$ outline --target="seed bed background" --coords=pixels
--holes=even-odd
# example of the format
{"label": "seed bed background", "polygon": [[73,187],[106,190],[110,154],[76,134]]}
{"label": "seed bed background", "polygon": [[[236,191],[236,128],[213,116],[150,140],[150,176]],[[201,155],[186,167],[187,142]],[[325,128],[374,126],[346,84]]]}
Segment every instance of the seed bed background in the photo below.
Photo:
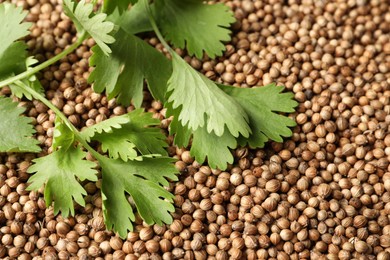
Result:
{"label": "seed bed background", "polygon": [[[171,184],[170,190],[175,194],[176,211],[172,225],[146,227],[138,220],[135,232],[130,232],[125,242],[106,230],[103,223],[99,183],[83,183],[88,193],[86,208],[77,207],[76,216],[66,219],[53,215],[53,209],[46,207],[41,193],[25,191],[28,175],[26,171],[35,154],[2,154],[0,158],[0,257],[6,259],[207,259],[256,259],[261,258],[290,259],[390,259],[390,175],[389,171],[390,139],[390,4],[383,0],[316,1],[312,0],[263,1],[235,0],[225,2],[233,11],[238,21],[233,25],[233,37],[223,57],[213,60],[184,57],[190,64],[212,79],[237,86],[248,87],[276,82],[294,92],[295,98],[300,104],[295,115],[298,126],[294,130],[294,136],[283,143],[270,143],[265,149],[251,150],[244,148],[234,151],[236,162],[227,172],[212,170],[206,165],[198,165],[190,156],[188,151],[171,146],[168,153],[178,159],[177,168],[183,172],[179,182]],[[41,81],[46,90],[46,96],[68,116],[71,122],[80,128],[133,109],[116,105],[114,100],[109,100],[103,95],[93,93],[86,80],[91,70],[88,65],[93,40],[88,40],[77,51],[41,73]],[[61,3],[55,0],[13,1],[30,11],[27,20],[34,23],[27,41],[30,50],[40,62],[48,59],[70,44],[75,33],[72,24],[62,12]],[[46,154],[52,142],[54,115],[41,102],[23,102],[28,116],[33,117],[38,138]],[[161,127],[165,132],[170,124],[160,103],[152,100],[150,94],[145,93],[144,107],[162,121]],[[150,44],[162,50],[156,38],[147,38]],[[10,90],[3,89],[1,94],[8,95]]]}

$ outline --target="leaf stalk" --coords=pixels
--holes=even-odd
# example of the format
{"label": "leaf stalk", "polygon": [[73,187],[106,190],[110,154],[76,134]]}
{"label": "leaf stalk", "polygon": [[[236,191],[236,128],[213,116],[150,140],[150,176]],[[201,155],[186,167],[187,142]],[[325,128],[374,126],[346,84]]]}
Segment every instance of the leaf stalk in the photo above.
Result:
{"label": "leaf stalk", "polygon": [[42,102],[43,103],[53,111],[66,125],[73,133],[75,137],[76,140],[80,143],[97,159],[98,159],[102,156],[92,148],[84,138],[78,130],[58,108],[43,96],[39,93],[37,92],[33,89],[27,86],[22,82],[20,81],[15,81],[17,82],[13,82],[16,84],[27,92],[31,94],[34,98]]}
{"label": "leaf stalk", "polygon": [[169,45],[165,40],[161,32],[158,27],[156,22],[154,18],[149,4],[147,0],[143,0],[144,7],[146,11],[151,25],[157,37],[163,45],[167,51],[171,52],[169,53],[173,52],[172,48]]}
{"label": "leaf stalk", "polygon": [[87,33],[86,32],[82,32],[78,38],[76,42],[75,42],[63,51],[57,55],[46,61],[32,68],[10,78],[8,78],[2,81],[0,81],[0,88],[11,84],[33,75],[43,69],[55,63],[74,51],[74,50],[78,48],[86,38],[87,37]]}

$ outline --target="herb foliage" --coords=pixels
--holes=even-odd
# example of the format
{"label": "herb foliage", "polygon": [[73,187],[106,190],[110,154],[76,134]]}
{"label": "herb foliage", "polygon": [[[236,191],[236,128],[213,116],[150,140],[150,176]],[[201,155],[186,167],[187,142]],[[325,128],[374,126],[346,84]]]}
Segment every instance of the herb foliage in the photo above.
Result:
{"label": "herb foliage", "polygon": [[[54,213],[60,212],[65,216],[75,213],[73,201],[83,206],[86,192],[80,183],[85,180],[97,181],[97,167],[101,167],[103,208],[106,226],[124,238],[128,230],[132,230],[136,211],[149,224],[171,223],[172,218],[170,213],[174,211],[173,196],[165,189],[171,181],[178,180],[173,158],[167,157],[165,137],[158,128],[159,122],[141,109],[144,81],[154,98],[163,102],[167,110],[167,116],[173,116],[170,131],[177,146],[191,146],[191,154],[200,163],[207,161],[210,167],[224,169],[234,161],[230,149],[247,145],[253,148],[263,147],[269,139],[279,141],[292,134],[290,127],[295,125],[293,119],[279,113],[292,113],[296,104],[291,93],[281,93],[284,88],[273,85],[257,88],[239,88],[217,84],[189,66],[170,46],[185,48],[189,54],[200,58],[206,55],[212,58],[222,54],[224,47],[223,42],[231,40],[228,27],[235,21],[232,12],[222,4],[208,4],[198,0],[161,0],[150,3],[146,0],[105,0],[98,11],[94,11],[96,2],[64,0],[64,12],[73,22],[78,32],[77,40],[61,53],[41,64],[27,55],[26,46],[20,39],[27,35],[31,24],[22,22],[27,12],[9,3],[0,3],[0,87],[9,86],[14,97],[40,100],[56,114],[52,153],[34,160],[28,171],[33,174],[29,180],[29,190],[37,190],[44,185],[44,196],[48,206],[54,203]],[[127,114],[109,119],[87,128],[81,132],[72,125],[64,114],[45,98],[43,89],[34,75],[39,71],[53,64],[75,50],[89,36],[96,41],[90,63],[95,68],[88,79],[97,93],[105,92],[109,98],[114,98],[123,105],[133,104],[137,109]],[[40,152],[39,144],[33,137],[34,131],[29,118],[22,115],[25,110],[9,97],[0,97],[0,152]],[[171,60],[141,39],[138,33],[154,31],[170,56]],[[102,155],[91,147],[91,142],[99,142],[106,155]],[[87,152],[94,157],[94,161],[87,160]]]}

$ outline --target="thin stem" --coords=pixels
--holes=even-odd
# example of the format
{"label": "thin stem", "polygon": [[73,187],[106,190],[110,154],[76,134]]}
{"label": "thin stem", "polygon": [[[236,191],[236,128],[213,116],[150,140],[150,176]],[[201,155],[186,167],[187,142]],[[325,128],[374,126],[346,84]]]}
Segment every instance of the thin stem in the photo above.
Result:
{"label": "thin stem", "polygon": [[142,2],[144,3],[144,7],[148,15],[149,20],[156,35],[165,48],[170,52],[174,52],[173,51],[169,45],[165,40],[161,32],[158,27],[154,18],[151,10],[147,0],[143,0]]}
{"label": "thin stem", "polygon": [[76,42],[75,42],[66,49],[57,55],[50,59],[28,70],[13,77],[0,81],[0,88],[4,87],[17,81],[26,78],[51,65],[60,60],[66,56],[71,53],[77,48],[79,47],[86,37],[86,33],[84,31],[77,40]]}
{"label": "thin stem", "polygon": [[22,82],[18,81],[14,83],[16,84],[27,92],[31,94],[35,99],[39,100],[52,110],[67,126],[72,131],[74,135],[76,140],[80,142],[93,156],[97,159],[101,157],[101,155],[92,148],[84,138],[81,134],[61,111],[53,104],[43,96],[39,93],[37,92],[33,89],[27,86]]}

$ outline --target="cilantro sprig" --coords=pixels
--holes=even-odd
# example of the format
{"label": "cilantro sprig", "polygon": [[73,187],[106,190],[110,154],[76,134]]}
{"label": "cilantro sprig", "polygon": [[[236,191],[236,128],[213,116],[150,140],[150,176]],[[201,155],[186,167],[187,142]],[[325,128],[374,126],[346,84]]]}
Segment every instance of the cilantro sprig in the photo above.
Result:
{"label": "cilantro sprig", "polygon": [[[164,188],[172,181],[178,180],[173,158],[167,157],[165,136],[158,127],[159,121],[142,110],[144,82],[154,98],[163,102],[171,119],[170,134],[174,136],[174,145],[189,147],[191,154],[200,163],[207,162],[213,168],[225,169],[235,161],[231,151],[239,145],[255,148],[262,147],[270,139],[279,142],[292,134],[290,128],[295,125],[294,121],[282,113],[292,113],[296,104],[291,93],[282,93],[284,87],[272,85],[248,89],[218,85],[188,65],[170,46],[185,48],[189,54],[201,58],[205,54],[212,58],[221,54],[225,48],[223,42],[231,40],[229,27],[234,21],[232,13],[224,4],[210,4],[197,0],[164,0],[158,1],[136,0],[104,1],[100,10],[94,11],[94,4],[85,1],[63,0],[64,11],[73,22],[78,32],[76,41],[62,52],[39,65],[33,57],[28,57],[25,43],[19,39],[27,35],[31,24],[23,22],[27,12],[9,3],[0,3],[0,87],[9,86],[14,97],[39,100],[51,109],[56,115],[51,154],[35,159],[28,170],[31,175],[29,190],[37,190],[44,186],[44,195],[47,205],[54,204],[54,214],[60,212],[65,216],[74,214],[74,202],[83,206],[86,192],[80,182],[98,180],[98,166],[101,170],[103,209],[106,226],[125,238],[128,230],[132,230],[136,211],[149,224],[159,224],[172,222],[173,196]],[[89,64],[95,68],[88,79],[96,92],[103,92],[123,105],[133,104],[137,109],[124,115],[111,118],[80,131],[74,127],[63,113],[44,97],[44,91],[35,74],[71,53],[90,36],[96,41]],[[33,138],[34,132],[31,119],[23,115],[24,109],[10,97],[0,97],[0,152],[40,152],[39,142]],[[169,54],[169,58],[140,38],[138,33],[154,31]],[[101,147],[102,155],[94,149],[95,144]],[[94,157],[93,161],[87,160],[87,152]]]}

